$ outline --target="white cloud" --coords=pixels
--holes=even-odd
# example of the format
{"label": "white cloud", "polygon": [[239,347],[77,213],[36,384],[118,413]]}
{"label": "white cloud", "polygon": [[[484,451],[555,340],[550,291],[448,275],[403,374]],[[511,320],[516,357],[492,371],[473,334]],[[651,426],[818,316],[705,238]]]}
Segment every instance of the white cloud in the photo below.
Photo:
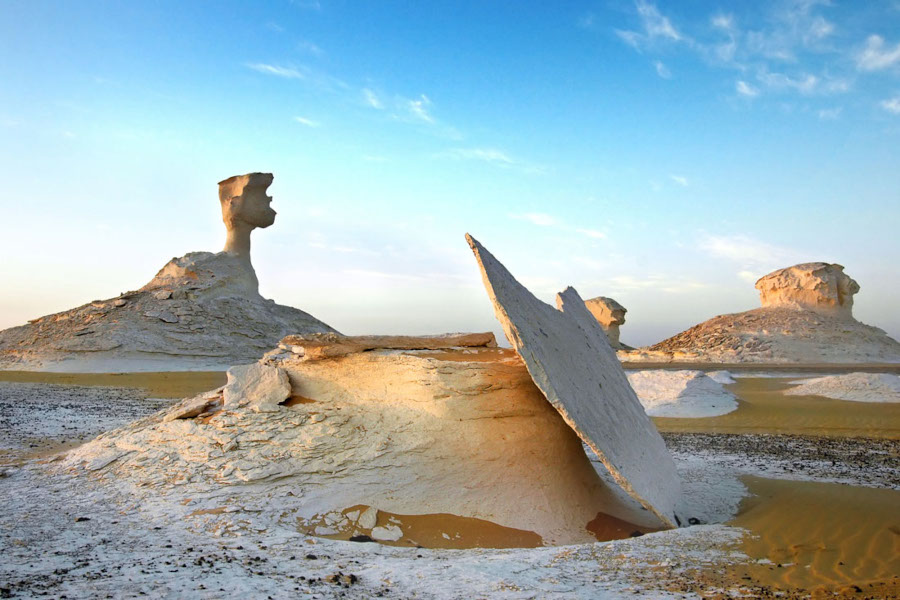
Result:
{"label": "white cloud", "polygon": [[668,18],[662,15],[659,11],[656,6],[644,0],[636,0],[636,7],[642,19],[644,28],[649,38],[661,37],[676,41],[683,39],[682,35],[677,31]]}
{"label": "white cloud", "polygon": [[456,148],[444,154],[453,158],[464,159],[479,160],[492,163],[497,163],[505,165],[512,165],[518,162],[504,152],[500,150],[492,148]]}
{"label": "white cloud", "polygon": [[766,86],[777,91],[793,89],[803,94],[810,94],[815,91],[819,83],[819,79],[817,76],[810,74],[803,75],[797,78],[793,78],[781,73],[770,72],[764,69],[757,74],[757,79]]}
{"label": "white cloud", "polygon": [[380,110],[384,108],[384,105],[376,93],[372,90],[368,88],[363,88],[362,91],[363,97],[366,104],[371,107]]}
{"label": "white cloud", "polygon": [[249,68],[262,73],[279,77],[293,79],[304,79],[305,75],[293,67],[284,67],[276,65],[272,65],[263,63],[252,63],[245,65]]}
{"label": "white cloud", "polygon": [[616,30],[616,34],[629,45],[637,49],[642,45],[648,44],[657,40],[678,41],[684,41],[685,37],[674,27],[669,18],[661,14],[656,6],[644,0],[636,0],[635,5],[644,33],[628,30]]}
{"label": "white cloud", "polygon": [[738,94],[748,97],[755,97],[759,95],[759,90],[745,81],[738,80],[735,87]]}
{"label": "white cloud", "polygon": [[713,26],[719,29],[728,30],[732,30],[734,27],[734,17],[728,13],[728,15],[720,13],[712,16],[710,21]]}
{"label": "white cloud", "polygon": [[689,187],[689,181],[686,177],[679,175],[672,174],[670,177],[674,182],[683,187]]}
{"label": "white cloud", "polygon": [[556,226],[560,225],[561,223],[555,216],[544,213],[531,212],[533,213],[511,214],[510,217],[517,220],[523,220],[532,223],[533,225],[545,227]]}
{"label": "white cloud", "polygon": [[900,42],[892,48],[885,48],[885,41],[880,35],[871,35],[867,38],[865,48],[857,55],[857,69],[864,71],[873,71],[886,69],[896,65],[900,65]]}
{"label": "white cloud", "polygon": [[837,119],[842,111],[842,107],[837,107],[829,109],[822,109],[818,110],[817,114],[820,119],[825,120],[830,120]]}
{"label": "white cloud", "polygon": [[429,112],[429,108],[432,104],[430,100],[425,94],[421,94],[419,98],[415,99],[403,100],[403,106],[410,116],[417,120],[422,121],[426,123],[433,124],[435,121]]}
{"label": "white cloud", "polygon": [[884,100],[880,102],[880,106],[885,110],[894,114],[900,115],[900,94],[892,98]]}
{"label": "white cloud", "polygon": [[596,239],[604,239],[608,236],[605,233],[597,230],[591,229],[577,228],[576,232],[580,233],[588,237]]}
{"label": "white cloud", "polygon": [[764,265],[771,269],[790,261],[797,259],[797,253],[790,249],[774,245],[743,235],[724,236],[714,235],[708,235],[700,239],[699,245],[700,249],[714,256],[734,261],[744,265]]}
{"label": "white cloud", "polygon": [[316,121],[303,117],[299,116],[295,116],[294,121],[311,128],[316,128],[320,126],[320,123]]}
{"label": "white cloud", "polygon": [[671,72],[661,61],[657,60],[654,64],[657,74],[662,78],[667,79],[671,79]]}

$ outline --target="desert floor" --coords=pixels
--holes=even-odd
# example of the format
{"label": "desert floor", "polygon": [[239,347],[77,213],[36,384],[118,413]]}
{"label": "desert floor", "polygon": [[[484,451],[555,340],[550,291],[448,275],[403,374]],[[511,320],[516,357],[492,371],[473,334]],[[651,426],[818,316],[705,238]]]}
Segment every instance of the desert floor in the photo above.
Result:
{"label": "desert floor", "polygon": [[[196,511],[187,495],[181,501],[133,502],[127,488],[105,486],[52,469],[60,453],[98,434],[170,405],[175,399],[223,384],[223,373],[55,374],[0,372],[0,593],[0,597],[287,597],[517,598],[726,597],[900,597],[900,405],[851,402],[782,394],[794,381],[817,373],[763,372],[758,368],[728,387],[739,397],[739,409],[723,416],[697,419],[654,418],[678,464],[687,500],[703,519],[689,527],[613,541],[567,547],[444,549],[392,546],[315,538],[287,525],[277,510],[250,513],[239,506],[223,506],[220,511]],[[515,542],[485,535],[486,544],[529,546],[527,535]]]}

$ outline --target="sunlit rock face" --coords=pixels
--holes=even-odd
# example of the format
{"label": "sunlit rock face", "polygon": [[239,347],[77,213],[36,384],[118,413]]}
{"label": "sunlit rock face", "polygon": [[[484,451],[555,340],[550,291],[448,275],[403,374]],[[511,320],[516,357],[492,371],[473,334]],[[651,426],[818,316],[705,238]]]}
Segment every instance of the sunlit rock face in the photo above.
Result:
{"label": "sunlit rock face", "polygon": [[257,277],[250,260],[250,232],[257,227],[267,227],[274,222],[275,213],[265,192],[272,179],[272,174],[253,173],[230,178],[220,183],[220,200],[227,237],[225,250],[219,253],[193,252],[171,260],[142,288],[105,300],[98,300],[74,309],[32,320],[29,324],[0,332],[0,369],[103,372],[202,369],[222,369],[239,362],[256,360],[288,333],[333,332],[332,328],[301,310],[277,304],[259,295]]}
{"label": "sunlit rock face", "polygon": [[828,314],[848,317],[852,316],[853,295],[857,293],[860,288],[857,282],[844,273],[842,265],[817,262],[799,264],[775,271],[759,279],[755,286],[760,293],[760,300],[763,307],[790,307],[814,310]]}
{"label": "sunlit rock face", "polygon": [[[304,532],[333,537],[360,535],[399,545],[477,545],[466,539],[466,524],[475,519],[491,524],[499,545],[565,544],[597,540],[597,530],[611,539],[654,527],[658,520],[597,474],[576,434],[546,400],[514,351],[492,347],[401,350],[372,349],[321,359],[307,357],[295,337],[288,350],[274,350],[256,365],[232,370],[228,387],[186,400],[167,411],[103,435],[68,455],[62,467],[80,475],[131,487],[137,498],[152,497],[176,504],[190,497],[195,513],[208,515],[229,506],[295,524]],[[283,395],[285,375],[290,386],[288,398],[274,405]],[[430,516],[407,522],[400,515]]]}
{"label": "sunlit rock face", "polygon": [[607,297],[601,296],[585,300],[585,304],[589,311],[597,320],[603,328],[611,345],[615,349],[630,349],[630,347],[626,346],[620,342],[620,326],[625,323],[625,316],[627,309],[615,300]]}
{"label": "sunlit rock face", "polygon": [[648,348],[620,353],[620,358],[625,362],[812,363],[900,363],[900,344],[880,329],[858,322],[852,315],[853,296],[861,289],[857,282],[844,273],[841,265],[817,262],[800,264],[775,271],[757,281],[762,307],[745,312],[717,316]]}
{"label": "sunlit rock face", "polygon": [[680,521],[674,509],[681,496],[681,487],[674,463],[660,435],[642,407],[602,329],[575,290],[570,287],[557,295],[555,308],[541,301],[517,281],[503,265],[475,239],[467,235],[467,239],[481,270],[484,284],[507,339],[522,359],[537,386],[544,394],[549,402],[595,454],[619,487],[657,519],[660,526],[673,527]]}

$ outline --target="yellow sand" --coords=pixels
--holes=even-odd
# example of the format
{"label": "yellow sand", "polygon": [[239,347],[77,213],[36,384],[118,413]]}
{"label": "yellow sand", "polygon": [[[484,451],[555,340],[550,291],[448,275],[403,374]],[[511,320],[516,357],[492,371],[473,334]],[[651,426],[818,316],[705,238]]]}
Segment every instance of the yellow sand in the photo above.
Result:
{"label": "yellow sand", "polygon": [[795,434],[830,437],[860,437],[900,439],[900,404],[880,403],[864,403],[836,400],[815,396],[786,396],[781,391],[792,387],[786,379],[748,377],[738,379],[737,383],[725,386],[738,396],[738,409],[726,415],[706,418],[652,418],[659,430],[665,432],[758,434],[763,433]]}
{"label": "yellow sand", "polygon": [[[443,513],[418,515],[402,515],[379,510],[376,526],[395,525],[403,531],[403,537],[397,541],[383,541],[378,543],[395,546],[452,549],[483,548],[530,548],[544,545],[541,536],[534,532],[507,527],[485,520]],[[599,541],[628,538],[634,532],[646,533],[652,530],[639,527],[600,512],[586,527]],[[352,525],[336,534],[320,536],[331,539],[348,540],[352,537],[361,535],[370,536],[372,531]],[[299,530],[314,536],[316,528],[325,525],[323,517],[314,517],[308,520],[299,520]],[[341,511],[345,514],[355,511],[361,513],[369,507],[363,505],[357,505]]]}
{"label": "yellow sand", "polygon": [[0,371],[0,381],[110,387],[124,387],[145,389],[150,397],[161,398],[184,398],[224,385],[226,381],[226,373],[217,371],[110,373],[60,373],[17,371]]}
{"label": "yellow sand", "polygon": [[900,491],[877,489],[829,483],[786,481],[747,476],[742,479],[753,495],[743,500],[738,516],[728,524],[748,529],[752,534],[744,538],[741,550],[753,559],[768,559],[773,564],[760,564],[737,568],[731,573],[733,581],[739,582],[748,577],[755,583],[788,590],[800,588],[815,592],[838,591],[846,594],[855,584],[865,592],[869,588],[896,587],[900,574]]}

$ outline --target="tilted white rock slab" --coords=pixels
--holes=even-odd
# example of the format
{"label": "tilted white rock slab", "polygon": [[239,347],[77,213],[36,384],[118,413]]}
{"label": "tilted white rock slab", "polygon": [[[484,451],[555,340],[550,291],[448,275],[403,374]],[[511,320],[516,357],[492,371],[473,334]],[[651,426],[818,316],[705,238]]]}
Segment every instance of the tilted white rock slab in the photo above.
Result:
{"label": "tilted white rock slab", "polygon": [[661,437],[639,402],[599,323],[590,313],[575,290],[570,287],[557,296],[558,310],[540,301],[515,279],[504,266],[475,239],[467,234],[467,239],[481,267],[484,283],[507,338],[524,361],[536,385],[569,425],[598,456],[618,485],[668,526],[676,526],[675,505],[682,492],[674,463]]}

